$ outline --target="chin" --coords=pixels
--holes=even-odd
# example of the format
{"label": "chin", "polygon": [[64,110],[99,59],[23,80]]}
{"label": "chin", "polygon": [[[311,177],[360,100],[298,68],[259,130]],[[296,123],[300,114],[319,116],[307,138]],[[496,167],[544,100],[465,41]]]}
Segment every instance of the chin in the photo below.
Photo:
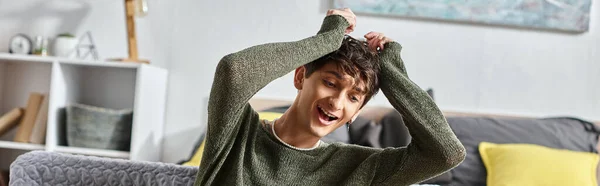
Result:
{"label": "chin", "polygon": [[331,133],[341,126],[339,122],[340,121],[337,121],[330,125],[324,125],[318,121],[318,118],[313,118],[311,122],[310,123],[310,130],[312,134],[321,138]]}
{"label": "chin", "polygon": [[329,128],[321,125],[317,123],[311,122],[311,126],[310,126],[312,134],[321,138],[327,135],[331,132]]}

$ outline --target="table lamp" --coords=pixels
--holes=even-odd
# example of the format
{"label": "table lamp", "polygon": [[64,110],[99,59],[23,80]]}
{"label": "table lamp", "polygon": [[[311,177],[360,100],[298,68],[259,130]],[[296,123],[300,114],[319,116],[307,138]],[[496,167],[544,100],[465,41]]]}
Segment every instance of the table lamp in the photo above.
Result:
{"label": "table lamp", "polygon": [[112,61],[143,63],[150,64],[149,60],[140,59],[138,55],[136,34],[135,27],[135,17],[142,17],[146,15],[148,11],[147,0],[124,0],[125,4],[125,12],[127,32],[128,52],[128,58],[119,59],[115,59]]}

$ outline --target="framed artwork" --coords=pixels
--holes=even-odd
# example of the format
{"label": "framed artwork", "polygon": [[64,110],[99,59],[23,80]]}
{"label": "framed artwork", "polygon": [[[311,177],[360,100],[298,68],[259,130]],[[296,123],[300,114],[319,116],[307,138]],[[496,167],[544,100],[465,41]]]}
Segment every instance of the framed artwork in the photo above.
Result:
{"label": "framed artwork", "polygon": [[333,0],[335,8],[340,8],[345,7],[350,8],[356,13],[361,13],[419,18],[479,23],[495,25],[502,25],[531,28],[555,30],[573,32],[585,32],[589,29],[591,0]]}

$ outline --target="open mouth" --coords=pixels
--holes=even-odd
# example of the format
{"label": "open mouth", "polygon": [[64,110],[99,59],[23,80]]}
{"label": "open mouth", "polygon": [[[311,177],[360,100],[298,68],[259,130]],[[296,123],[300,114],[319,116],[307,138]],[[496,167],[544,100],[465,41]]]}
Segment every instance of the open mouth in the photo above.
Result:
{"label": "open mouth", "polygon": [[329,122],[334,121],[338,119],[338,117],[332,114],[327,112],[322,108],[319,106],[317,106],[318,114],[319,112],[319,117],[321,120]]}

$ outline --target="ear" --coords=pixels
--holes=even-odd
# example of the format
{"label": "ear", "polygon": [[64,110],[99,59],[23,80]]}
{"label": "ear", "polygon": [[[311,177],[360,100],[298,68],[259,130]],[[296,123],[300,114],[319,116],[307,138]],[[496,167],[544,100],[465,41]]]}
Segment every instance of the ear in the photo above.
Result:
{"label": "ear", "polygon": [[299,66],[301,67],[296,68],[294,76],[294,86],[295,86],[297,90],[302,90],[303,86],[305,71],[305,70],[304,66]]}

